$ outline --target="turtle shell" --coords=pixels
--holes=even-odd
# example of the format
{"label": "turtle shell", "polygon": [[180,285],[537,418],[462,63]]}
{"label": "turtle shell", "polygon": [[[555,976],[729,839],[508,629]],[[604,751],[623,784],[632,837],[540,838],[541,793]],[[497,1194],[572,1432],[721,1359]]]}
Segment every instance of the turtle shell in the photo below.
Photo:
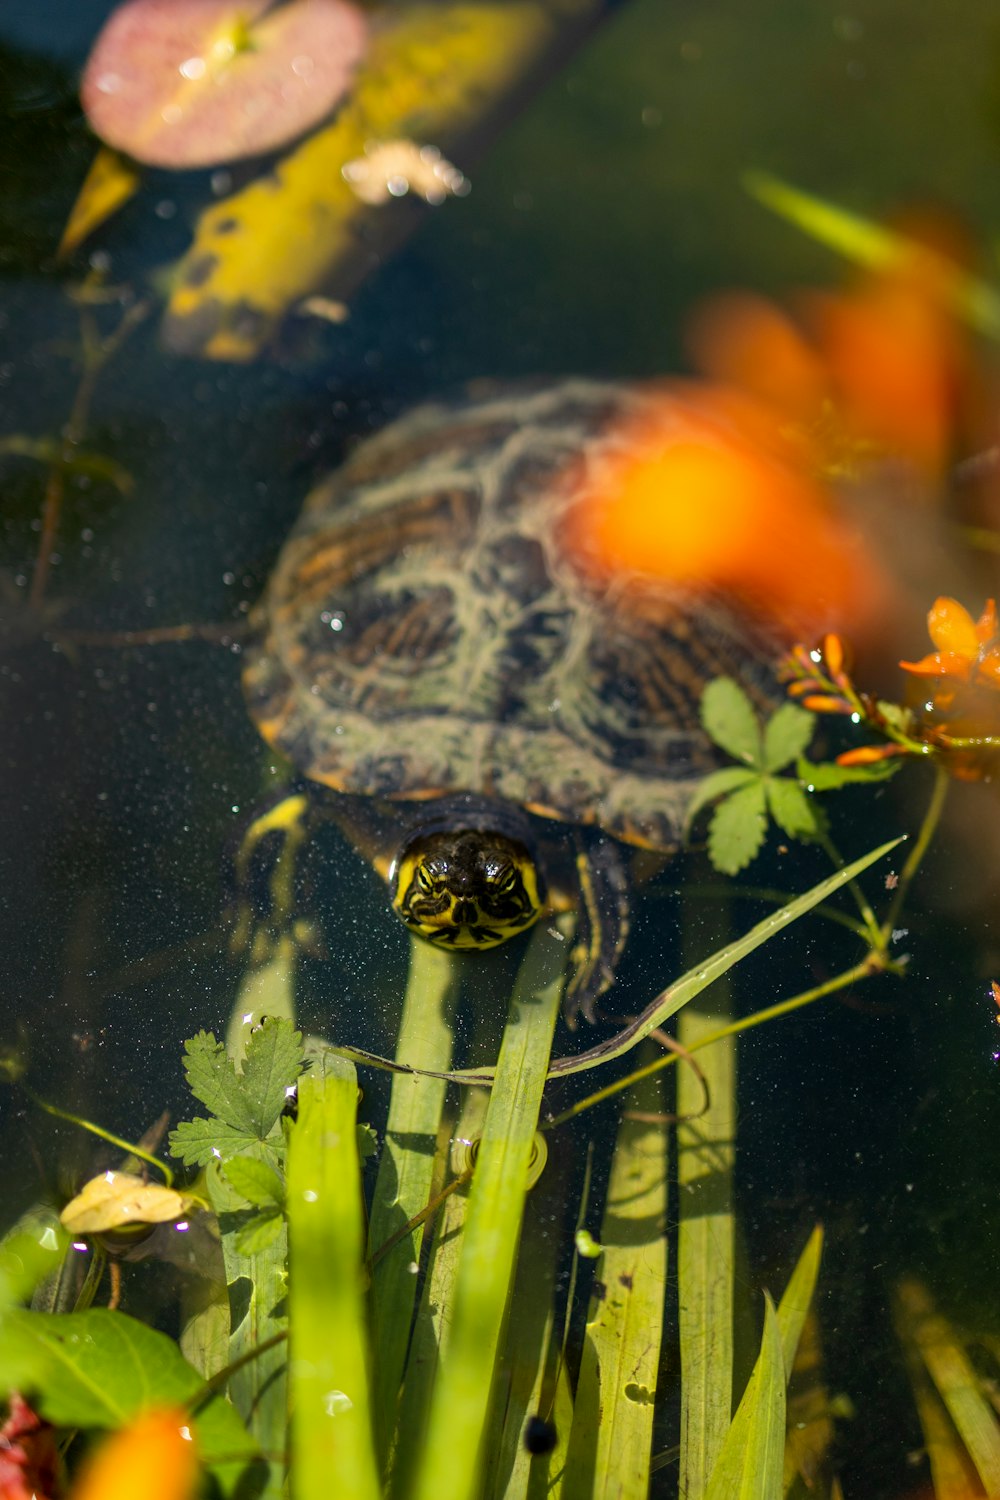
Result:
{"label": "turtle shell", "polygon": [[567,520],[621,452],[630,421],[665,405],[656,388],[575,380],[533,389],[506,389],[455,404],[423,405],[358,446],[342,467],[310,494],[255,613],[254,639],[245,656],[244,684],[250,710],[264,737],[310,779],[342,792],[380,798],[419,798],[463,790],[503,798],[545,817],[601,827],[626,842],[667,851],[677,846],[692,786],[714,763],[697,714],[706,681],[725,673],[758,680],[769,653],[743,617],[719,600],[682,594],[647,580],[599,582],[566,547]]}

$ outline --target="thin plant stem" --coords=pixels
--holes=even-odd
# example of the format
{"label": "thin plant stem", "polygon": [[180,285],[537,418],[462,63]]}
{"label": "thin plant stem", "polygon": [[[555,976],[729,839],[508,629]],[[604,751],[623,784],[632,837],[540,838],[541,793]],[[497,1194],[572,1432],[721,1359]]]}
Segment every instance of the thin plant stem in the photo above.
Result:
{"label": "thin plant stem", "polygon": [[[786,1000],[734,1022],[694,1041],[686,1049],[690,1054],[716,1042],[789,1014],[827,995],[843,990],[858,980],[869,977],[875,972],[886,971],[888,966],[880,954],[872,952],[858,964],[825,982]],[[680,1054],[669,1052],[588,1096],[557,1116],[541,1124],[539,1128],[547,1132],[567,1122],[597,1104],[629,1088],[636,1082],[680,1061]]]}
{"label": "thin plant stem", "polygon": [[949,774],[939,765],[935,765],[933,789],[917,837],[901,871],[898,884],[881,929],[881,945],[884,951],[890,941],[911,883],[919,868],[940,822],[950,782]]}
{"label": "thin plant stem", "polygon": [[22,1082],[21,1087],[35,1105],[51,1115],[74,1125],[117,1147],[156,1168],[163,1175],[167,1188],[173,1188],[173,1173],[167,1165],[140,1147],[118,1136],[112,1132],[90,1121],[63,1110],[42,1098]]}
{"label": "thin plant stem", "polygon": [[80,311],[83,372],[66,422],[62,430],[57,461],[49,466],[42,508],[41,531],[29,595],[29,605],[39,607],[44,599],[60,524],[65,493],[66,466],[72,461],[73,452],[84,436],[96,382],[106,365],[147,313],[150,303],[139,301],[126,310],[114,331],[103,340],[100,336],[96,319],[91,309],[83,305]]}

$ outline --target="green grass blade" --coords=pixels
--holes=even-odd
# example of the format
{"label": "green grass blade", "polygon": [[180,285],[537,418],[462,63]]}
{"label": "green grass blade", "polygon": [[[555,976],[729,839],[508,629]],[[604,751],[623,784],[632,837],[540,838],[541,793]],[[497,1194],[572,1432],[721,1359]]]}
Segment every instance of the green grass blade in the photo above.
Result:
{"label": "green grass blade", "polygon": [[526,1495],[532,1470],[541,1461],[526,1449],[523,1439],[526,1422],[533,1413],[548,1414],[559,1355],[558,1339],[553,1348],[554,1328],[555,1261],[558,1237],[552,1234],[553,1200],[545,1195],[543,1182],[533,1189],[526,1208],[516,1274],[500,1369],[493,1395],[493,1408],[485,1446],[492,1456],[484,1493],[493,1500],[521,1500]]}
{"label": "green grass blade", "polygon": [[[754,171],[745,174],[743,180],[745,189],[761,203],[808,235],[856,264],[875,270],[888,270],[912,262],[914,254],[926,257],[929,253],[927,247],[827,201],[806,193],[764,172]],[[993,339],[1000,338],[1000,294],[993,286],[967,273],[958,265],[938,257],[938,263],[945,278],[943,282],[955,310],[973,330]]]}
{"label": "green grass blade", "polygon": [[[600,1237],[603,1250],[597,1273],[603,1294],[592,1297],[581,1364],[565,1478],[566,1496],[594,1495],[606,1500],[645,1500],[649,1485],[653,1422],[663,1318],[667,1262],[668,1126],[664,1120],[631,1118],[627,1113],[619,1126]],[[653,1116],[663,1108],[661,1080],[646,1080],[627,1096],[631,1109]]]}
{"label": "green grass blade", "polygon": [[786,1382],[790,1378],[798,1346],[817,1282],[822,1254],[824,1235],[822,1225],[816,1225],[798,1261],[778,1306],[778,1315],[786,1373]]}
{"label": "green grass blade", "polygon": [[785,1369],[781,1335],[773,1304],[765,1292],[765,1321],[760,1353],[705,1492],[707,1500],[780,1500],[783,1492],[783,1463],[785,1432]]}
{"label": "green grass blade", "polygon": [[354,1067],[327,1055],[299,1083],[298,1117],[290,1136],[287,1173],[289,1256],[289,1353],[292,1495],[299,1500],[314,1500],[320,1495],[350,1496],[352,1500],[378,1500],[381,1494],[372,1435],[364,1265],[364,1218],[356,1124],[358,1091]]}
{"label": "green grass blade", "polygon": [[[247,1205],[215,1163],[206,1172],[206,1184],[210,1205],[220,1221],[222,1250],[229,1295],[230,1329],[228,1356],[231,1362],[256,1352],[260,1345],[288,1329],[285,1301],[287,1270],[287,1240],[284,1224],[271,1244],[247,1254],[236,1249],[236,1226]],[[287,1351],[282,1342],[241,1364],[229,1379],[227,1388],[230,1399],[266,1459],[268,1475],[260,1494],[261,1500],[280,1500],[284,1492],[284,1456],[287,1440]]]}
{"label": "green grass blade", "polygon": [[[677,1114],[697,1116],[677,1125],[679,1341],[682,1378],[679,1489],[680,1500],[701,1500],[729,1427],[732,1412],[735,1245],[732,1188],[736,1127],[736,1039],[730,1037],[706,1049],[699,1062],[710,1096],[707,1110],[701,1081],[682,1060],[677,1073]],[[684,1008],[679,1016],[678,1041],[688,1049],[732,1020],[728,985],[719,984],[707,995]],[[724,936],[725,913],[713,922],[712,940]],[[684,921],[702,938],[704,914],[700,913],[698,925]]]}
{"label": "green grass blade", "polygon": [[[377,1250],[425,1207],[430,1196],[437,1138],[447,1084],[441,1079],[413,1074],[394,1074],[386,1131],[373,1198],[369,1229],[369,1254]],[[373,1273],[372,1306],[375,1365],[373,1398],[380,1462],[384,1466],[391,1442],[418,1281],[411,1267],[419,1261],[424,1229],[420,1225],[403,1238],[377,1264]],[[452,1065],[451,1015],[458,987],[459,968],[456,956],[415,936],[411,939],[409,975],[397,1043],[397,1055],[415,1067],[443,1073]]]}
{"label": "green grass blade", "polygon": [[906,1279],[896,1289],[896,1327],[903,1341],[918,1352],[989,1496],[1000,1496],[1000,1422],[984,1393],[966,1353],[947,1320],[937,1312],[925,1287],[915,1279]]}
{"label": "green grass blade", "polygon": [[[392,1495],[406,1494],[414,1475],[427,1428],[430,1403],[439,1365],[449,1340],[453,1302],[468,1205],[468,1186],[451,1193],[435,1216],[430,1257],[407,1359],[392,1468]],[[451,1163],[451,1177],[459,1176],[466,1168],[464,1142],[480,1138],[489,1097],[485,1089],[464,1090],[462,1109],[454,1130],[455,1145]]]}
{"label": "green grass blade", "polygon": [[455,1288],[451,1332],[432,1398],[427,1439],[414,1487],[416,1500],[471,1500],[479,1491],[482,1440],[496,1358],[513,1271],[527,1184],[527,1172],[561,995],[566,946],[564,935],[540,924],[535,930],[515,985],[470,1193],[461,1257]]}
{"label": "green grass blade", "polygon": [[[555,1060],[550,1068],[550,1077],[566,1075],[591,1069],[626,1053],[740,961],[821,903],[903,842],[903,838],[896,838],[880,846],[844,867],[764,919],[741,937],[720,950],[702,964],[687,973],[666,989],[635,1023],[623,1029],[618,1037],[585,1053]],[[470,1081],[487,1076],[487,1070],[473,1070],[461,1076]]]}

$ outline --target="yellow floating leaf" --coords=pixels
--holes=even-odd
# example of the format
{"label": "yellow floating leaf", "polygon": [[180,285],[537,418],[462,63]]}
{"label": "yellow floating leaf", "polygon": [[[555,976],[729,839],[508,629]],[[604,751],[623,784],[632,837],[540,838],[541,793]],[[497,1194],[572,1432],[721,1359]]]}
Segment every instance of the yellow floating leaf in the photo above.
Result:
{"label": "yellow floating leaf", "polygon": [[127,157],[107,146],[101,146],[96,154],[71,210],[57,250],[58,258],[68,257],[96,229],[121,208],[136,193],[141,181],[141,170]]}
{"label": "yellow floating leaf", "polygon": [[59,1219],[69,1234],[86,1235],[106,1233],[113,1230],[171,1222],[183,1218],[193,1204],[190,1197],[158,1184],[147,1183],[136,1175],[119,1171],[109,1171],[89,1180],[77,1195],[63,1209]]}
{"label": "yellow floating leaf", "polygon": [[574,0],[555,6],[548,0],[505,0],[501,3],[443,3],[408,5],[375,36],[348,98],[331,124],[305,140],[268,174],[202,213],[191,249],[178,266],[164,324],[164,341],[176,352],[244,362],[258,355],[286,311],[321,287],[328,296],[342,301],[415,225],[417,210],[410,194],[376,205],[361,201],[343,169],[363,159],[371,143],[408,140],[445,150],[483,132],[508,95],[552,52],[567,44],[602,8],[602,0]]}

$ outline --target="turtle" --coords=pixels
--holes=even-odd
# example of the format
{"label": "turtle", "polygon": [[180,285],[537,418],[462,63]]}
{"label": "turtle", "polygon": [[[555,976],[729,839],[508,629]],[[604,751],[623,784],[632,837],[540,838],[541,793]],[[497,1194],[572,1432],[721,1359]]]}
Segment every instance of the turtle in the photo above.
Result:
{"label": "turtle", "polygon": [[312,489],[253,613],[242,678],[250,714],[266,741],[332,800],[332,813],[385,876],[391,906],[411,930],[442,947],[484,949],[522,932],[545,911],[574,906],[579,915],[565,1005],[567,1020],[595,1019],[597,998],[610,986],[628,928],[629,847],[669,856],[682,844],[686,808],[699,779],[714,767],[714,752],[699,722],[700,692],[716,675],[734,675],[764,697],[774,642],[733,600],[684,592],[653,579],[602,579],[567,546],[576,505],[593,492],[639,420],[670,421],[669,398],[654,385],[568,378],[541,384],[474,387],[453,400],[423,403],[360,442],[339,468]]}

